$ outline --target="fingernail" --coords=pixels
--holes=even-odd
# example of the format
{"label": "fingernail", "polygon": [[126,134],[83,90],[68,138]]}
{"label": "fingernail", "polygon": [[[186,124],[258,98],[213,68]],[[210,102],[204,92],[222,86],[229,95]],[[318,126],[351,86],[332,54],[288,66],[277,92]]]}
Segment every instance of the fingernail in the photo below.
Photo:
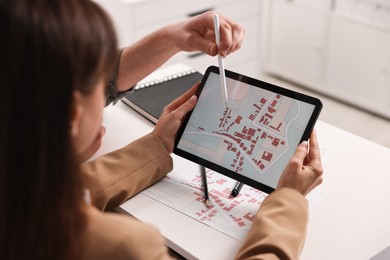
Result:
{"label": "fingernail", "polygon": [[190,99],[191,103],[192,102],[196,101],[197,98],[194,94]]}
{"label": "fingernail", "polygon": [[301,144],[302,146],[307,147],[308,147],[308,142],[307,141],[303,141]]}

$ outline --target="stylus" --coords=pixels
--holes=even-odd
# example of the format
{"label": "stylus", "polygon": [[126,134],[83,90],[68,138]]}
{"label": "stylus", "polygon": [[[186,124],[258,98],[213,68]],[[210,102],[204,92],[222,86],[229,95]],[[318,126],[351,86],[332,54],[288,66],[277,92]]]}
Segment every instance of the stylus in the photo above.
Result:
{"label": "stylus", "polygon": [[[227,107],[228,99],[227,86],[225,73],[224,64],[224,60],[222,56],[218,53],[218,59],[220,75],[220,82],[222,94],[222,96],[224,99],[225,104]],[[220,42],[220,26],[219,17],[216,13],[214,16],[214,26],[216,42],[219,50]]]}
{"label": "stylus", "polygon": [[241,182],[237,182],[235,187],[233,189],[231,193],[232,196],[234,197],[238,196],[238,195],[240,191],[243,186],[243,183]]}
{"label": "stylus", "polygon": [[200,166],[201,170],[201,176],[203,184],[204,192],[204,202],[207,208],[208,206],[209,208],[210,204],[208,193],[208,186],[207,181],[206,168],[204,166]]}

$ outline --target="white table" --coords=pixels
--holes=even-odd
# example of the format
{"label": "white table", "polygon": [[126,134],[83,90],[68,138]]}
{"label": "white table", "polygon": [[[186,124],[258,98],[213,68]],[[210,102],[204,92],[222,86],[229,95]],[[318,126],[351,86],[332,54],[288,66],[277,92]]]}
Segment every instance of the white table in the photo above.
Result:
{"label": "white table", "polygon": [[[384,147],[319,121],[316,126],[320,146],[326,148],[327,152],[323,159],[324,167],[324,183],[320,186],[328,195],[310,209],[310,219],[305,247],[300,259],[355,259],[368,259],[390,245],[390,149]],[[212,259],[232,259],[239,246],[239,241],[225,235],[140,193],[122,205],[118,210],[128,213],[145,222],[157,226],[168,242],[168,246],[187,258]],[[119,102],[114,106],[107,107],[104,112],[104,125],[108,129],[101,148],[95,157],[107,152],[121,147],[152,130],[153,125],[130,109],[123,102]],[[173,160],[181,160],[176,156]]]}

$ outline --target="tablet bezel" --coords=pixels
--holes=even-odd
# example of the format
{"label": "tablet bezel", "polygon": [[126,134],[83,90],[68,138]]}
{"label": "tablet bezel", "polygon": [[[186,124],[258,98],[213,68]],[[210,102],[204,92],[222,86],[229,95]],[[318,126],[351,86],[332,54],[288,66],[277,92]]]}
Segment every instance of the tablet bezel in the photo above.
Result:
{"label": "tablet bezel", "polygon": [[[314,109],[307,125],[304,131],[301,139],[299,143],[308,139],[322,109],[322,102],[317,98],[310,96],[278,86],[256,79],[231,71],[225,70],[226,77],[235,80],[263,89],[304,102],[314,105]],[[224,175],[228,177],[244,183],[269,194],[276,189],[274,188],[254,180],[228,169],[183,150],[177,147],[193,111],[192,109],[185,117],[178,131],[175,142],[173,153],[208,168]],[[207,68],[200,85],[196,92],[196,96],[199,97],[211,72],[219,75],[219,68],[215,66],[211,66]]]}

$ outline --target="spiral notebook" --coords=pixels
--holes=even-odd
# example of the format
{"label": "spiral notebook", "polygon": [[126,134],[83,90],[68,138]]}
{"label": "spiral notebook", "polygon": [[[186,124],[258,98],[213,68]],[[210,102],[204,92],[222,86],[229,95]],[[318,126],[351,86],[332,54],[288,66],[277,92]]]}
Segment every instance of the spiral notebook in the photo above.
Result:
{"label": "spiral notebook", "polygon": [[168,67],[159,69],[154,72],[141,81],[134,87],[134,91],[126,94],[122,99],[123,102],[140,114],[155,124],[162,113],[164,107],[180,96],[193,86],[193,85],[201,80],[203,76],[200,72],[184,64],[179,63]]}

